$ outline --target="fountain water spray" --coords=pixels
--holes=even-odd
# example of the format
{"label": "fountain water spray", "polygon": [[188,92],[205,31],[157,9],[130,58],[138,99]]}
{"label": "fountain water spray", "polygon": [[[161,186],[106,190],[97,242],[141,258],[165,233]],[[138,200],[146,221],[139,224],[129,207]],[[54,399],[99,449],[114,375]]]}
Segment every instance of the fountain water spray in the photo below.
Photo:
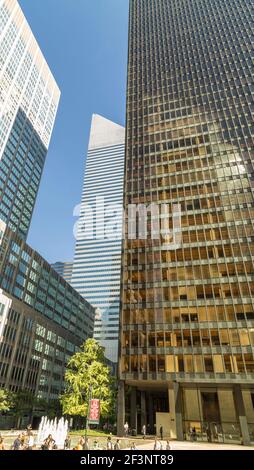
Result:
{"label": "fountain water spray", "polygon": [[45,439],[51,434],[56,443],[57,449],[63,449],[65,440],[67,436],[68,430],[68,421],[62,417],[58,421],[56,417],[54,420],[49,420],[45,415],[41,420],[38,431],[37,440],[37,446],[41,446]]}

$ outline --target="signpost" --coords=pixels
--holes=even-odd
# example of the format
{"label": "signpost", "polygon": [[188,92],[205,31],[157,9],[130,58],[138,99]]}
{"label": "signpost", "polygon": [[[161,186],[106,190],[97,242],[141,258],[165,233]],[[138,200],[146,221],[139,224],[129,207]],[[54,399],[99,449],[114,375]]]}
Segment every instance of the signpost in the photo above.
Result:
{"label": "signpost", "polygon": [[90,400],[89,413],[89,424],[99,424],[100,420],[100,400],[98,399],[92,399]]}
{"label": "signpost", "polygon": [[92,396],[92,388],[91,384],[89,388],[88,407],[86,421],[85,437],[87,437],[87,433],[90,424],[99,424],[100,420],[100,399],[93,399]]}

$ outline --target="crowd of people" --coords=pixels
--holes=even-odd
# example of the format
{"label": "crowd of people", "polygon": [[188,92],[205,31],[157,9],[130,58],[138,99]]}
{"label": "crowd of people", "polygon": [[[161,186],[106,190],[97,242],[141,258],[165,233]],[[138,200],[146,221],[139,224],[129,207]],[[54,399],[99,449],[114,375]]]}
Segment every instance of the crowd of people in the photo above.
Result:
{"label": "crowd of people", "polygon": [[[146,423],[145,425],[144,423],[141,429],[141,433],[144,439],[149,435],[153,434],[151,431],[149,423],[146,427]],[[130,429],[128,422],[126,421],[124,425],[124,431],[125,437],[127,437],[132,434],[133,436],[133,432],[137,430]],[[159,432],[161,440],[163,440],[163,436],[164,432],[163,427],[161,424],[159,427]]]}
{"label": "crowd of people", "polygon": [[[82,436],[79,440],[77,444],[73,449],[74,450],[104,450],[104,448],[99,446],[101,445],[99,443],[96,439],[91,445],[88,437],[84,437]],[[119,450],[121,449],[120,444],[120,439],[116,439],[115,443],[113,441],[111,437],[112,436],[108,436],[106,443],[106,446],[105,450]]]}
{"label": "crowd of people", "polygon": [[[26,432],[22,432],[16,437],[15,438],[12,445],[11,446],[11,450],[31,450],[35,449],[35,445],[34,434],[31,426],[30,424],[27,428]],[[0,450],[7,450],[7,446],[5,444],[4,439],[0,434]]]}
{"label": "crowd of people", "polygon": [[[121,450],[120,439],[116,438],[114,441],[111,435],[107,437],[106,445],[102,445],[96,438],[92,443],[87,436],[81,436],[75,446],[72,446],[71,438],[68,434],[64,443],[64,450]],[[16,436],[11,446],[11,450],[36,450],[34,431],[33,433],[32,428],[29,424],[26,431]],[[159,429],[160,435],[160,441],[156,436],[154,441],[153,450],[171,450],[171,446],[169,440],[166,441],[166,447],[163,441],[163,428],[161,425]],[[51,434],[50,433],[40,446],[40,450],[57,450],[56,442]],[[5,444],[4,439],[0,434],[0,450],[7,450],[7,446]],[[125,437],[129,437],[129,426],[127,422],[124,424]],[[143,439],[145,439],[147,435],[147,430],[146,425],[142,425],[142,431]],[[136,443],[132,442],[130,446],[130,450],[137,450]]]}

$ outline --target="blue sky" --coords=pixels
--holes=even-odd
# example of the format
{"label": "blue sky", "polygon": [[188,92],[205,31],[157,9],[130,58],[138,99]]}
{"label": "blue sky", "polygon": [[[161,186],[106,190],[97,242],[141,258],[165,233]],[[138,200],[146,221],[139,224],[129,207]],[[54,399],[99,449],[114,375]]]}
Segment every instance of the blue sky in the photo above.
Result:
{"label": "blue sky", "polygon": [[128,0],[18,0],[61,90],[61,100],[49,149],[28,239],[28,243],[50,262],[61,260],[72,260],[75,243],[72,231],[74,222],[73,207],[80,202],[85,159],[87,149],[92,112],[100,114],[122,125],[125,125],[125,95],[127,66]]}

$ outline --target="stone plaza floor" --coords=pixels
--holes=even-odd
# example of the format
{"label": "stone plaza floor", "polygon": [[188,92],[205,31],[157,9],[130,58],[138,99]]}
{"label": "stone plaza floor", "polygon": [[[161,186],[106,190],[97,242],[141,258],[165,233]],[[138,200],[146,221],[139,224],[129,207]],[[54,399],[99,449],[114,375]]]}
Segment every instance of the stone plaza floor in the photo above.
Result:
{"label": "stone plaza floor", "polygon": [[[213,443],[182,441],[170,441],[171,449],[172,451],[177,450],[183,451],[198,450],[212,450],[216,451],[225,450],[254,450],[254,446],[251,447],[234,444]],[[123,450],[129,450],[134,441],[137,450],[153,450],[154,444],[154,437],[150,437],[145,440],[143,440],[141,436],[134,437],[128,436],[128,438],[120,438],[121,448]],[[20,432],[11,433],[4,431],[0,432],[4,438],[4,441],[6,450],[10,450],[15,438]],[[107,437],[89,437],[90,451],[94,450],[93,445],[96,440],[98,441],[101,449],[106,449],[106,443]],[[80,437],[83,433],[81,430],[80,435],[71,436],[71,448],[73,448],[77,443]],[[164,451],[166,448],[166,440],[161,441]],[[117,438],[116,436],[112,435],[111,437],[114,445]]]}
{"label": "stone plaza floor", "polygon": [[[254,446],[251,447],[239,445],[212,443],[199,442],[179,441],[170,441],[171,449],[172,451],[177,450],[183,451],[187,451],[194,450],[192,451],[203,450],[212,450],[216,451],[221,450],[254,450]],[[136,440],[135,443],[138,450],[153,450],[154,440],[153,442],[149,441],[148,443],[141,442]],[[166,441],[162,441],[164,451],[166,447]]]}

